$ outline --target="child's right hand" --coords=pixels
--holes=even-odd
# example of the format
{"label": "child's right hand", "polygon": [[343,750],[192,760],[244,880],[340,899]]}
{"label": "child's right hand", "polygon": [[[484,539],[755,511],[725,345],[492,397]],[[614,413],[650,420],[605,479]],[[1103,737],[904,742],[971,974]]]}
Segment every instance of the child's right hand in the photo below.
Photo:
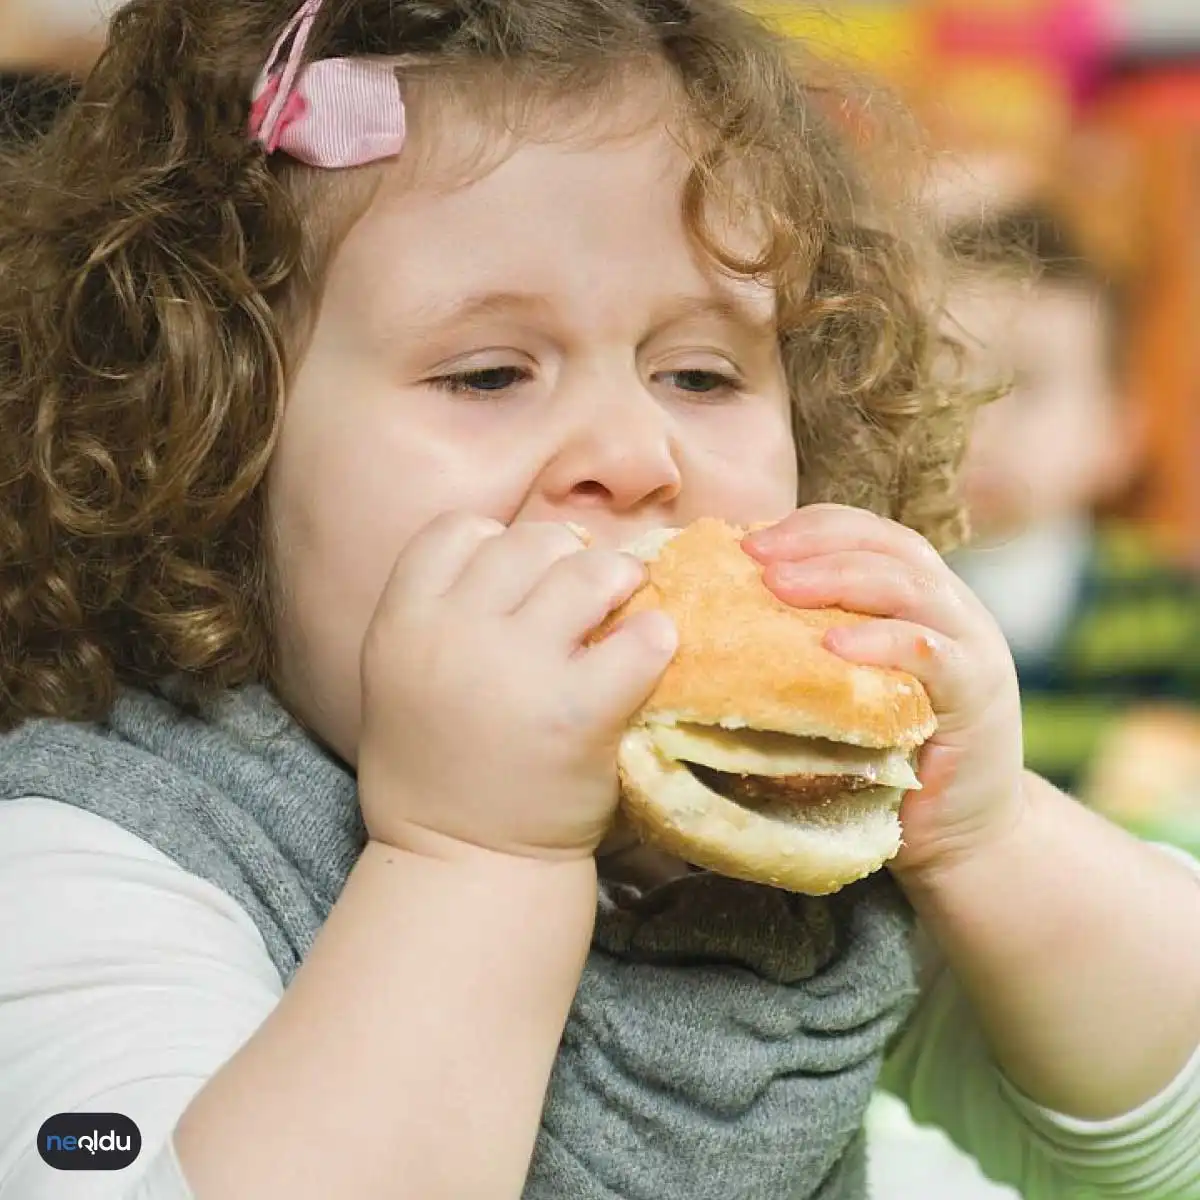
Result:
{"label": "child's right hand", "polygon": [[363,717],[358,756],[359,794],[367,829],[372,839],[404,849],[443,854],[469,845],[521,856],[561,859],[591,856],[612,821],[617,802],[616,749],[627,722],[652,691],[677,647],[671,619],[656,611],[636,614],[599,642],[586,647],[586,636],[640,587],[645,570],[637,558],[613,551],[585,548],[565,525],[520,523],[509,526],[466,514],[447,514],[433,521],[401,552],[365,637],[362,655]]}

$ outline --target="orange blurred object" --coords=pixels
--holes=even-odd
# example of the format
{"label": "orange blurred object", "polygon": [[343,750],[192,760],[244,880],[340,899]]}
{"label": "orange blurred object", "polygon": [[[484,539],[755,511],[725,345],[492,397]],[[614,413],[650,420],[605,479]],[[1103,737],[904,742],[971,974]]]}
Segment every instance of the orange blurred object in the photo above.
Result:
{"label": "orange blurred object", "polygon": [[1114,267],[1125,276],[1132,302],[1127,386],[1147,415],[1149,474],[1136,514],[1175,552],[1200,568],[1200,337],[1200,112],[1200,69],[1155,69],[1112,84],[1089,119],[1098,137],[1106,138],[1127,160],[1123,171],[1113,172],[1111,195],[1099,191],[1104,179],[1084,173],[1063,173],[1061,189],[1083,226],[1105,214],[1114,237],[1110,249]]}

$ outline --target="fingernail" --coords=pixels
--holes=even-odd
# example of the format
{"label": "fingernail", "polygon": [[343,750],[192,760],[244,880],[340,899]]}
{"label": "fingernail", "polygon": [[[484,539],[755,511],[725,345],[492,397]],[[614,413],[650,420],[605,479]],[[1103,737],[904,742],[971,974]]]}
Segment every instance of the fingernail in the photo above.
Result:
{"label": "fingernail", "polygon": [[861,627],[843,627],[830,628],[822,638],[822,645],[833,653],[852,651],[857,643],[861,644]]}
{"label": "fingernail", "polygon": [[778,536],[776,531],[777,527],[769,527],[753,531],[743,537],[743,545],[763,549],[768,549],[777,541]]}
{"label": "fingernail", "polygon": [[648,644],[654,649],[666,655],[673,655],[678,646],[678,632],[672,618],[660,610],[651,610],[644,614],[645,618],[643,633]]}
{"label": "fingernail", "polygon": [[624,576],[621,582],[624,586],[632,587],[644,580],[647,573],[645,562],[631,554],[621,553],[622,564],[621,569]]}

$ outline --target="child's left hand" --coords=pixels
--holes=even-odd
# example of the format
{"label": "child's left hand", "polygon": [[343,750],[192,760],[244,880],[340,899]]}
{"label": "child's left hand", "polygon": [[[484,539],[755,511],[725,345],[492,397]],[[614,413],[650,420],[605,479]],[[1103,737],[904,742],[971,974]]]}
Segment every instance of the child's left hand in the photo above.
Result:
{"label": "child's left hand", "polygon": [[922,751],[918,771],[924,789],[907,795],[901,811],[905,846],[890,865],[900,876],[924,875],[994,843],[1013,827],[1023,811],[1021,710],[1016,673],[1006,642],[993,618],[923,537],[902,525],[856,508],[822,504],[801,508],[775,526],[749,535],[743,548],[764,565],[764,582],[782,601],[801,608],[837,607],[877,616],[882,619],[828,632],[825,647],[852,662],[905,670],[923,682],[939,720],[938,730]]}

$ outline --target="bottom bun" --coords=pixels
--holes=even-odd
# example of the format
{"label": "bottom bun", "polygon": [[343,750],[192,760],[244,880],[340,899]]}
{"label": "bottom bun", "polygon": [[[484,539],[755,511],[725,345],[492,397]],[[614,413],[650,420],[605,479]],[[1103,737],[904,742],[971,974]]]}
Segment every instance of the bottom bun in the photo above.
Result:
{"label": "bottom bun", "polygon": [[895,855],[901,846],[901,827],[898,815],[903,789],[884,787],[867,788],[829,801],[767,814],[737,804],[706,788],[683,763],[660,755],[647,728],[634,725],[623,735],[618,758],[625,813],[645,839],[689,863],[728,876],[809,895],[829,894],[876,871]]}

